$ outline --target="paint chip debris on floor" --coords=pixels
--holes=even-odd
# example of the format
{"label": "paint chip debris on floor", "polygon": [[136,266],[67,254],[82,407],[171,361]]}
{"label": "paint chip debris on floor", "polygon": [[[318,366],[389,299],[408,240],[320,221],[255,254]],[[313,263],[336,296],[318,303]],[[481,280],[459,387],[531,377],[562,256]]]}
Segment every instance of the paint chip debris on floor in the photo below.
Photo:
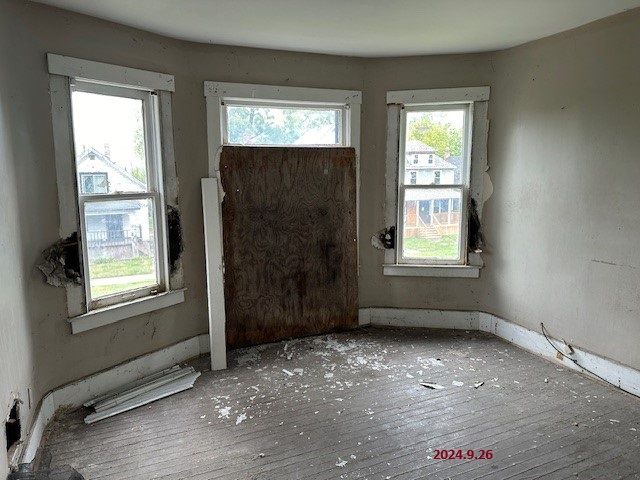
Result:
{"label": "paint chip debris on floor", "polygon": [[[533,471],[540,478],[633,478],[640,470],[640,402],[636,398],[530,354],[495,337],[476,332],[367,328],[346,333],[326,335],[232,351],[228,371],[207,371],[208,357],[199,358],[191,364],[203,373],[191,389],[90,425],[83,424],[86,409],[59,414],[46,433],[42,452],[51,457],[51,468],[71,467],[88,479],[322,479],[513,478],[528,478]],[[492,460],[436,460],[436,449],[493,450]]]}

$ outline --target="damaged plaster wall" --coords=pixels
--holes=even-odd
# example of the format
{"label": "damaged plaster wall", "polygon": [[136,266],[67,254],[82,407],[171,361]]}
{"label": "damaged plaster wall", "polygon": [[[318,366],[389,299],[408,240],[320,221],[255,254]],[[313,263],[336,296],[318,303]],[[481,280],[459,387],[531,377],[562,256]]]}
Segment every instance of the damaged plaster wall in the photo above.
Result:
{"label": "damaged plaster wall", "polygon": [[396,90],[478,86],[491,86],[493,79],[491,64],[492,54],[471,54],[377,59],[368,59],[364,75],[365,87],[362,109],[362,147],[360,205],[367,207],[360,209],[360,267],[359,287],[360,307],[383,307],[476,310],[481,309],[482,304],[478,293],[483,279],[408,277],[383,276],[382,269],[384,251],[371,245],[372,237],[389,225],[384,225],[385,177],[387,122],[386,92]]}
{"label": "damaged plaster wall", "polygon": [[494,194],[485,206],[485,231],[489,245],[484,256],[487,266],[482,272],[484,296],[489,312],[538,331],[542,320],[552,334],[578,346],[640,369],[640,252],[638,240],[640,236],[640,71],[640,10],[636,10],[495,55],[495,81],[492,95],[489,151]]}
{"label": "damaged plaster wall", "polygon": [[[48,390],[137,356],[208,331],[203,224],[200,181],[208,173],[205,103],[203,93],[203,81],[210,80],[362,90],[363,59],[195,44],[167,38],[97,19],[22,0],[1,0],[0,4],[2,71],[3,80],[10,79],[10,89],[3,100],[4,124],[11,115],[10,129],[4,142],[14,146],[12,155],[2,155],[3,173],[10,188],[2,188],[3,205],[14,206],[3,213],[10,231],[3,230],[2,240],[10,245],[1,252],[3,271],[10,272],[0,295],[13,308],[3,308],[3,329],[12,324],[4,319],[7,311],[15,310],[16,338],[6,337],[20,351],[11,350],[20,369],[35,376],[33,380],[15,370],[11,374],[20,388],[34,384],[33,398],[36,403]],[[45,56],[49,52],[176,75],[176,89],[173,99],[174,144],[179,186],[178,202],[183,245],[180,261],[186,290],[185,303],[72,336],[67,320],[65,289],[48,286],[36,266],[43,250],[58,240],[58,205],[48,75]],[[20,207],[19,216],[14,208]]]}
{"label": "damaged plaster wall", "polygon": [[36,405],[29,392],[34,390],[32,319],[33,304],[28,295],[28,285],[31,277],[40,280],[38,272],[31,272],[30,253],[27,249],[30,237],[37,236],[38,226],[25,221],[20,206],[31,197],[38,197],[38,192],[20,186],[29,184],[29,171],[37,164],[29,139],[20,132],[30,129],[29,114],[20,107],[29,100],[30,92],[21,89],[21,80],[13,77],[11,69],[5,66],[19,61],[19,55],[11,51],[11,41],[5,34],[11,19],[0,13],[0,279],[0,427],[0,478],[6,478],[8,471],[4,425],[16,397],[22,401],[19,407],[22,426],[29,425]]}

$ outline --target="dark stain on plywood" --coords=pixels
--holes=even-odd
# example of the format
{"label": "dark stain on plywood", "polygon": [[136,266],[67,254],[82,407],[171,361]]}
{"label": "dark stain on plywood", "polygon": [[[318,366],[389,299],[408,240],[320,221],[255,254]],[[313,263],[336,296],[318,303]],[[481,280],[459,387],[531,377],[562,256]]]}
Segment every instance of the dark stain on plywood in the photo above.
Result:
{"label": "dark stain on plywood", "polygon": [[220,167],[225,194],[222,211],[225,270],[225,289],[227,342],[231,346],[258,344],[282,339],[328,332],[357,326],[357,268],[355,151],[348,148],[223,147]]}

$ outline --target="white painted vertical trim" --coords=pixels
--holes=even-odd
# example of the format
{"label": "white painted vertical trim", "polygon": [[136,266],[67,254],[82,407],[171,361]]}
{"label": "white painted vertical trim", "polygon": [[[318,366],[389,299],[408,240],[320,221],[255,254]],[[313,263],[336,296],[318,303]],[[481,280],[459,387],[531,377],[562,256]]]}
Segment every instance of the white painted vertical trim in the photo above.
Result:
{"label": "white painted vertical trim", "polygon": [[[77,188],[73,136],[71,128],[71,98],[69,78],[58,75],[50,75],[50,92],[56,175],[58,194],[59,218],[59,238],[65,238],[74,233],[80,234],[79,217],[77,199]],[[73,317],[86,313],[86,299],[83,285],[66,284],[67,306],[69,317]],[[79,253],[82,258],[82,248],[79,243]]]}
{"label": "white painted vertical trim", "polygon": [[358,277],[360,272],[360,191],[361,187],[360,164],[361,157],[360,153],[361,149],[360,141],[361,135],[360,123],[361,123],[361,103],[351,103],[349,107],[347,116],[349,137],[349,145],[355,149],[356,173],[356,231],[357,265]]}
{"label": "white painted vertical trim", "polygon": [[222,146],[221,101],[221,97],[212,95],[206,97],[207,138],[208,150],[209,178],[217,178],[219,173],[219,154]]}
{"label": "white painted vertical trim", "polygon": [[[397,226],[398,198],[398,176],[400,143],[400,122],[402,107],[400,104],[388,105],[387,112],[386,164],[385,175],[385,186],[386,184],[384,207],[384,227]],[[385,253],[384,264],[395,264],[399,232],[396,232],[395,242],[396,248],[392,249],[385,249]]]}
{"label": "white painted vertical trim", "polygon": [[211,366],[212,370],[226,369],[227,365],[226,354],[226,323],[224,289],[223,243],[221,217],[221,206],[219,200],[219,186],[217,178],[205,178],[201,180],[204,222],[205,246],[208,295],[209,326],[211,359]]}

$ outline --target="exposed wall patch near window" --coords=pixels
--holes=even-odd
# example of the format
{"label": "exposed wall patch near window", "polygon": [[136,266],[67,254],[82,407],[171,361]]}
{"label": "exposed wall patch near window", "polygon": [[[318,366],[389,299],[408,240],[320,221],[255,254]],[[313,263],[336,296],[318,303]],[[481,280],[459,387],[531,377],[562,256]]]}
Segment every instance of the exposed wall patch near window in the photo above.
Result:
{"label": "exposed wall patch near window", "polygon": [[395,249],[395,226],[390,226],[379,231],[374,234],[371,238],[371,242],[372,246],[380,250],[391,249]]}
{"label": "exposed wall patch near window", "polygon": [[469,205],[468,236],[468,246],[469,252],[481,253],[485,243],[477,206],[475,199],[470,199]]}
{"label": "exposed wall patch near window", "polygon": [[6,441],[7,451],[9,451],[20,441],[21,437],[21,428],[19,410],[19,400],[15,400],[13,406],[7,419],[5,423],[5,427]]}
{"label": "exposed wall patch near window", "polygon": [[168,239],[168,247],[170,272],[173,273],[178,267],[178,262],[184,249],[181,222],[179,211],[175,206],[167,205]]}
{"label": "exposed wall patch near window", "polygon": [[75,232],[67,238],[60,239],[42,252],[42,261],[36,266],[43,274],[46,282],[53,286],[62,287],[68,284],[82,284],[82,279],[80,263],[79,245],[77,232]]}

